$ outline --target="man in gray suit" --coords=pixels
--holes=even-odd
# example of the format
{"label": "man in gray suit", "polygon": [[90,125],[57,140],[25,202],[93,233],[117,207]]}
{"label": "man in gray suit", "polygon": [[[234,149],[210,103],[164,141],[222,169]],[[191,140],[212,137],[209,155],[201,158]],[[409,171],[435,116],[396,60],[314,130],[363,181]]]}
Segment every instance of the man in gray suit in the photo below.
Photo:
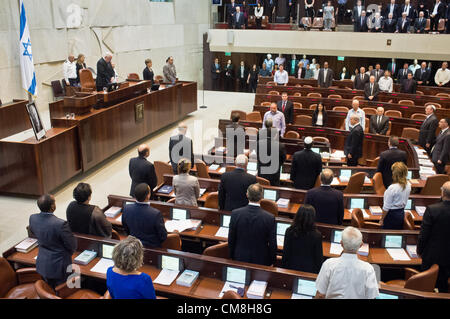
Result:
{"label": "man in gray suit", "polygon": [[320,69],[318,77],[318,86],[323,88],[327,88],[331,86],[334,78],[334,74],[333,70],[328,68],[328,62],[324,62],[324,68]]}
{"label": "man in gray suit", "polygon": [[176,80],[177,80],[177,74],[175,66],[173,62],[175,62],[174,61],[173,57],[169,57],[166,61],[166,64],[163,68],[163,70],[164,82],[169,83],[175,84]]}
{"label": "man in gray suit", "polygon": [[30,216],[29,223],[30,234],[38,239],[39,250],[36,262],[36,270],[51,287],[55,287],[60,284],[65,282],[70,272],[67,272],[68,266],[72,264],[72,255],[76,250],[77,246],[77,242],[71,231],[68,222],[58,218],[53,213],[56,208],[54,196],[47,194],[42,196],[38,199],[37,204],[41,212]]}
{"label": "man in gray suit", "polygon": [[431,152],[432,158],[432,162],[434,163],[436,170],[438,174],[445,174],[445,165],[449,162],[450,152],[450,132],[449,128],[450,122],[450,118],[444,118],[439,121],[439,127],[441,131],[436,138],[436,142]]}

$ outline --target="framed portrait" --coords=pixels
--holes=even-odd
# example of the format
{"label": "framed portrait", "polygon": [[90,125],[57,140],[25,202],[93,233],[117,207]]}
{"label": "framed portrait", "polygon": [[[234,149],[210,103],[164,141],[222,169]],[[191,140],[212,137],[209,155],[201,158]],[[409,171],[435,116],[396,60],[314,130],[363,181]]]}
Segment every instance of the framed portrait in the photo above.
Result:
{"label": "framed portrait", "polygon": [[135,104],[135,122],[138,123],[142,121],[143,121],[144,117],[144,102],[140,102]]}
{"label": "framed portrait", "polygon": [[34,101],[32,102],[27,104],[26,107],[33,130],[36,137],[38,141],[44,138],[46,132],[42,123],[41,119]]}

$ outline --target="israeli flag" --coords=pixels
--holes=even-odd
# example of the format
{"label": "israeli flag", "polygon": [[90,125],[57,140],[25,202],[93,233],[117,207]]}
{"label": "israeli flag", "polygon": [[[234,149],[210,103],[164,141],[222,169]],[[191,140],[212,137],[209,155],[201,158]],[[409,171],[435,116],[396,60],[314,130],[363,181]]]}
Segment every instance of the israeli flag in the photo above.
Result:
{"label": "israeli flag", "polygon": [[29,93],[34,96],[38,95],[37,94],[37,89],[35,72],[32,53],[30,37],[23,0],[20,0],[20,35],[19,42],[20,50],[20,61],[22,80],[22,87]]}

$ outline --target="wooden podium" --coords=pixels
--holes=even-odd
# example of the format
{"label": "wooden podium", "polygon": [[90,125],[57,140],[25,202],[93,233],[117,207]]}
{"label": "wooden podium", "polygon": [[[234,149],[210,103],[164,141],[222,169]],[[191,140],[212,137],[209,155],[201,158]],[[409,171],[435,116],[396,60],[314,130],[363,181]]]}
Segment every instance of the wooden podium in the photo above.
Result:
{"label": "wooden podium", "polygon": [[0,107],[0,119],[1,123],[0,130],[0,193],[36,196],[52,191],[82,171],[81,162],[78,150],[78,140],[76,126],[64,128],[52,128],[46,132],[46,138],[38,142],[34,136],[25,139],[5,140],[5,138],[30,129],[31,125],[26,108],[27,100],[18,100]]}

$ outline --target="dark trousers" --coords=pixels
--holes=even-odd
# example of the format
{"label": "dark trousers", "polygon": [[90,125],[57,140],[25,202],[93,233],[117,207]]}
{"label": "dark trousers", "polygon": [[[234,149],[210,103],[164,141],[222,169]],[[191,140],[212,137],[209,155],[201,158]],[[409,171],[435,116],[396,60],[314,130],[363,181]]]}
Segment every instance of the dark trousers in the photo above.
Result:
{"label": "dark trousers", "polygon": [[434,163],[436,170],[437,174],[446,174],[445,169],[446,164],[445,163],[441,164],[439,164],[436,162],[434,162]]}
{"label": "dark trousers", "polygon": [[249,86],[249,92],[252,93],[256,93],[257,86],[258,82],[256,81],[250,81]]}
{"label": "dark trousers", "polygon": [[256,28],[259,29],[263,28],[262,27],[262,18],[256,18],[255,20],[256,24]]}
{"label": "dark trousers", "polygon": [[225,90],[228,91],[234,91],[234,79],[231,77],[225,77]]}
{"label": "dark trousers", "polygon": [[74,79],[69,78],[70,87],[71,86],[78,87],[79,85],[78,80],[77,82],[77,78],[72,78]]}
{"label": "dark trousers", "polygon": [[389,210],[384,220],[382,228],[385,229],[390,229],[399,230],[403,229],[404,219],[404,209],[397,209],[393,210]]}
{"label": "dark trousers", "polygon": [[297,6],[295,5],[290,5],[292,6],[288,6],[288,11],[287,22],[291,21],[290,20],[290,18],[291,16],[294,21],[296,19],[297,11]]}
{"label": "dark trousers", "polygon": [[274,17],[276,13],[272,13],[274,8],[273,6],[268,6],[268,10],[267,13],[265,7],[264,10],[264,14],[268,16],[269,18],[269,22],[271,23],[275,21],[273,21],[273,17]]}
{"label": "dark trousers", "polygon": [[247,92],[247,83],[245,78],[239,78],[239,88],[240,92]]}
{"label": "dark trousers", "polygon": [[[445,293],[449,292],[449,286],[448,281],[450,277],[450,266],[446,265],[439,265],[439,271],[438,276],[435,287],[439,289],[439,293]],[[422,264],[421,270],[424,271],[428,270],[428,269],[433,265],[428,263],[424,262]]]}
{"label": "dark trousers", "polygon": [[434,18],[430,18],[430,31],[438,31],[439,19],[439,17],[435,16]]}
{"label": "dark trousers", "polygon": [[343,23],[345,11],[345,4],[338,4],[338,14],[337,21],[339,24]]}
{"label": "dark trousers", "polygon": [[352,157],[351,159],[347,157],[347,165],[350,166],[357,166],[358,164],[358,160],[359,158]]}
{"label": "dark trousers", "polygon": [[66,278],[60,279],[46,278],[44,277],[43,279],[50,287],[54,289],[59,285],[63,283],[68,279]]}
{"label": "dark trousers", "polygon": [[212,88],[215,92],[216,91],[220,89],[219,87],[219,83],[220,79],[219,78],[215,79],[213,77],[212,82]]}

